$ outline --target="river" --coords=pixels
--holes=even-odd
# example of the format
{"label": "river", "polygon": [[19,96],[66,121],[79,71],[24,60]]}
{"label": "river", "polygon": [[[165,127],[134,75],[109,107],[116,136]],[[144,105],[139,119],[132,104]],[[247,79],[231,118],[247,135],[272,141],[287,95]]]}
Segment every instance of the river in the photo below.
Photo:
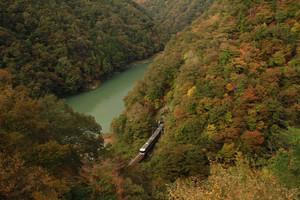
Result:
{"label": "river", "polygon": [[110,125],[113,119],[119,115],[125,109],[123,99],[132,88],[134,84],[138,79],[142,78],[143,74],[147,71],[149,64],[152,63],[152,60],[148,60],[146,61],[137,63],[132,65],[125,71],[117,75],[106,81],[99,87],[97,89],[82,93],[77,94],[66,98],[66,103],[73,108],[74,111],[94,116],[96,121],[101,125],[102,129],[102,133],[109,133]]}

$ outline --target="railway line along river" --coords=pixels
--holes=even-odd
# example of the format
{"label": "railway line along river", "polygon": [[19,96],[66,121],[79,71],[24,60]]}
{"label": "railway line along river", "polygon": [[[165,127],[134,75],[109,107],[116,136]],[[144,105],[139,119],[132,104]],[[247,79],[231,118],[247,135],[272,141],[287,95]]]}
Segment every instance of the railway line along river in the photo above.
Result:
{"label": "railway line along river", "polygon": [[132,88],[134,84],[137,80],[141,78],[148,68],[149,64],[153,62],[153,58],[132,64],[126,71],[116,75],[110,79],[104,82],[101,86],[96,89],[90,91],[77,94],[66,98],[66,103],[73,108],[74,111],[94,116],[96,121],[101,125],[102,129],[102,133],[108,133],[112,120],[120,114],[125,109],[123,99],[126,95]]}

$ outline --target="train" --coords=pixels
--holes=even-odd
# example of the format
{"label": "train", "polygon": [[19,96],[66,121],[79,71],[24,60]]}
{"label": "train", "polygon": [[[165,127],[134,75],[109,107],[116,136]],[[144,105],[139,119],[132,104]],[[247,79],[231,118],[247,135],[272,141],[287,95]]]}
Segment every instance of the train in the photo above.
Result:
{"label": "train", "polygon": [[155,143],[156,142],[163,131],[164,126],[163,121],[159,121],[159,125],[155,132],[154,132],[144,145],[139,149],[140,153],[147,153]]}
{"label": "train", "polygon": [[158,123],[158,127],[155,131],[147,141],[139,150],[139,154],[133,159],[131,161],[129,164],[130,165],[136,164],[141,162],[144,158],[146,154],[153,146],[157,141],[160,136],[164,131],[164,125],[163,120],[159,120]]}

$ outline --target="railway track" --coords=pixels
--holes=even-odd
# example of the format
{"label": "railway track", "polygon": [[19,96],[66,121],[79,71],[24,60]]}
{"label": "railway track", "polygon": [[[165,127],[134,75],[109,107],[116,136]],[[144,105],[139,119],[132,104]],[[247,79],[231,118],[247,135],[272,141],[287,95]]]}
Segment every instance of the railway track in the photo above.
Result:
{"label": "railway track", "polygon": [[159,124],[158,128],[155,131],[147,141],[139,150],[139,152],[136,157],[131,160],[129,164],[129,166],[131,166],[140,163],[144,158],[149,151],[154,145],[158,140],[158,139],[163,132],[164,130],[164,124],[162,120],[157,124]]}

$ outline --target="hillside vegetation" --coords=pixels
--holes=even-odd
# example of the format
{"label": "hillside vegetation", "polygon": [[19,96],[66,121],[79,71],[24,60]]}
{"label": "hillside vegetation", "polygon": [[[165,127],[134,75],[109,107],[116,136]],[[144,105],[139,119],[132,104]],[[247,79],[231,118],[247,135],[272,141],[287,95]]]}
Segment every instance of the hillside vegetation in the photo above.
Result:
{"label": "hillside vegetation", "polygon": [[4,70],[0,70],[0,159],[0,199],[56,199],[66,193],[70,192],[72,185],[77,183],[69,180],[75,174],[76,174],[83,165],[84,157],[91,159],[96,159],[102,154],[103,148],[103,139],[99,136],[101,128],[91,116],[84,116],[83,114],[75,113],[64,102],[53,95],[48,95],[39,99],[31,99],[29,90],[23,86],[19,86],[14,89],[12,88],[13,76]]}
{"label": "hillside vegetation", "polygon": [[[170,1],[140,0],[140,4],[147,4],[146,10],[131,0],[18,0],[10,1],[0,0],[0,199],[22,199],[26,200],[57,199],[73,200],[168,199],[298,199],[300,180],[300,115],[299,58],[300,6],[297,0],[224,0],[206,1]],[[149,68],[143,79],[139,80],[124,99],[126,110],[110,124],[116,138],[113,146],[101,138],[101,127],[93,117],[74,112],[63,100],[56,97],[78,92],[99,84],[114,74],[126,69],[126,64],[132,61],[145,58],[162,49],[166,34],[149,16],[153,16],[172,33],[176,33],[167,44],[164,52]],[[129,161],[151,134],[157,120],[164,117],[164,133],[157,144],[151,158],[137,166],[128,166]],[[190,26],[179,32],[178,31],[191,22]]]}
{"label": "hillside vegetation", "polygon": [[128,163],[123,161],[113,154],[108,147],[104,148],[104,141],[101,135],[101,126],[95,121],[94,117],[74,112],[64,101],[51,94],[38,98],[31,98],[31,90],[23,86],[14,86],[15,76],[4,70],[0,70],[0,199],[7,200],[15,199],[34,200],[46,199],[50,200],[63,199],[67,200],[112,199],[127,199],[133,197],[140,199],[151,199],[142,186],[143,178],[130,178],[135,176],[141,177],[140,172],[128,173],[123,173]]}
{"label": "hillside vegetation", "polygon": [[46,1],[18,0],[12,1],[0,0],[0,7],[0,156],[0,199],[48,200],[63,199],[67,200],[76,199],[84,200],[93,199],[127,199],[133,197],[146,200],[149,196],[141,185],[141,179],[134,182],[129,175],[125,176],[123,170],[128,164],[117,157],[110,155],[109,148],[104,148],[104,141],[101,136],[101,126],[95,122],[94,117],[74,112],[63,100],[56,97],[70,94],[99,84],[114,74],[126,69],[126,65],[132,61],[145,58],[162,49],[162,38],[164,34],[139,5],[129,0],[99,0],[95,1],[75,0],[54,0]]}
{"label": "hillside vegetation", "polygon": [[162,49],[162,37],[163,33],[144,11],[135,3],[129,0],[86,1],[82,0],[63,1],[65,0],[37,1],[20,0],[14,1],[1,0],[0,5],[1,10],[0,19],[0,58],[1,62],[0,67],[15,75],[16,85],[24,85],[29,88],[32,96],[40,96],[49,93],[64,95],[77,92],[83,89],[88,88],[105,80],[115,73],[123,71],[128,63],[136,60],[145,58]]}
{"label": "hillside vegetation", "polygon": [[174,34],[183,29],[187,26],[191,24],[193,20],[200,16],[205,10],[207,10],[213,1],[214,0],[134,0],[138,3],[149,13],[150,17],[151,16],[170,34]]}
{"label": "hillside vegetation", "polygon": [[[151,128],[155,118],[160,116],[159,110],[166,105],[170,109],[165,120],[165,132],[156,147],[154,155],[148,165],[153,173],[154,183],[161,185],[174,181],[180,177],[196,176],[202,179],[208,176],[209,167],[209,161],[220,163],[228,167],[233,165],[236,161],[236,156],[239,151],[249,160],[251,167],[268,170],[271,174],[280,175],[277,184],[282,184],[288,187],[298,187],[299,183],[299,90],[299,68],[300,64],[299,49],[299,4],[294,0],[256,1],[227,0],[214,2],[210,9],[183,31],[173,36],[165,49],[164,55],[156,60],[145,75],[143,79],[137,82],[132,90],[125,98],[126,111],[112,123],[112,130],[119,134],[119,144],[116,150],[120,154],[130,157],[140,146],[151,133]],[[170,192],[175,192],[174,188],[170,188]],[[216,182],[219,177],[212,177]],[[235,179],[233,182],[242,183]]]}

